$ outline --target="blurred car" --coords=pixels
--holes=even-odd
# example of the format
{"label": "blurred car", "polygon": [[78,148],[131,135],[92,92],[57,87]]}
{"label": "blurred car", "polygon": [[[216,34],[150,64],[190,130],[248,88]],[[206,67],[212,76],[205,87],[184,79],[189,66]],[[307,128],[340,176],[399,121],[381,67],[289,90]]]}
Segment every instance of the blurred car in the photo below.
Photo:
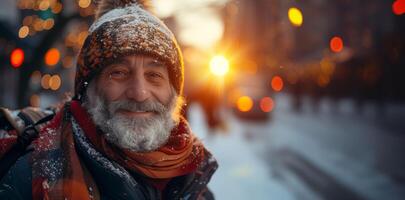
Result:
{"label": "blurred car", "polygon": [[228,95],[229,102],[234,114],[241,119],[259,121],[263,121],[268,120],[271,116],[271,111],[273,110],[274,104],[271,91],[270,90],[266,80],[264,76],[258,75],[249,75],[243,74],[243,76],[236,77],[235,81]]}

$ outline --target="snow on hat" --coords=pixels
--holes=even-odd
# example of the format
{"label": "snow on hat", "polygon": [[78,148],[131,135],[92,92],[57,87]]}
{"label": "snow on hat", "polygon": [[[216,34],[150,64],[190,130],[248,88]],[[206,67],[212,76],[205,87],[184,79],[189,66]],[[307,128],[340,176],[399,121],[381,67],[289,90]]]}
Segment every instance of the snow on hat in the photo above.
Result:
{"label": "snow on hat", "polygon": [[148,6],[148,1],[144,0],[102,0],[98,5],[98,10],[96,14],[96,19],[89,30],[89,34],[85,41],[78,57],[75,81],[75,99],[81,99],[86,90],[88,83],[106,66],[116,59],[123,56],[134,54],[148,55],[157,59],[166,64],[169,74],[170,81],[178,94],[182,93],[183,82],[184,78],[184,66],[181,51],[173,34],[164,24],[161,20],[145,10]]}

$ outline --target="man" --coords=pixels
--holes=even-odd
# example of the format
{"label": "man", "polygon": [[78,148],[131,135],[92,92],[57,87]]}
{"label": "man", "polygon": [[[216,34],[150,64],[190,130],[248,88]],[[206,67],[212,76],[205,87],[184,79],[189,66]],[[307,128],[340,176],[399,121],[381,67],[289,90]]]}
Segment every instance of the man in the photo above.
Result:
{"label": "man", "polygon": [[133,0],[108,1],[100,1],[95,23],[90,28],[88,36],[79,54],[75,82],[75,97],[64,105],[54,118],[41,129],[39,136],[33,143],[34,150],[21,158],[17,162],[2,179],[0,185],[0,199],[72,199],[77,200],[86,199],[214,199],[206,185],[217,167],[216,161],[192,133],[185,119],[179,115],[182,106],[183,64],[181,52],[173,35],[165,25]]}

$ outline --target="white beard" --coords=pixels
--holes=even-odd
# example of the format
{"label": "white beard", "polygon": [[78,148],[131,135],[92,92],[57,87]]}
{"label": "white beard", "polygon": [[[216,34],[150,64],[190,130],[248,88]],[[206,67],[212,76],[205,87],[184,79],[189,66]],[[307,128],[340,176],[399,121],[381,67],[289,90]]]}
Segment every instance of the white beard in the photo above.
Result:
{"label": "white beard", "polygon": [[[88,87],[86,101],[84,105],[87,109],[97,127],[101,129],[105,134],[107,140],[119,147],[131,150],[137,152],[145,152],[152,151],[157,149],[166,143],[170,135],[172,129],[178,124],[179,116],[174,114],[182,106],[175,99],[182,99],[174,95],[171,101],[167,107],[158,102],[137,102],[125,100],[122,101],[108,102],[100,95],[96,92],[95,87]],[[154,111],[155,113],[150,117],[129,117],[115,112],[121,108],[133,111],[139,110],[142,111]]]}

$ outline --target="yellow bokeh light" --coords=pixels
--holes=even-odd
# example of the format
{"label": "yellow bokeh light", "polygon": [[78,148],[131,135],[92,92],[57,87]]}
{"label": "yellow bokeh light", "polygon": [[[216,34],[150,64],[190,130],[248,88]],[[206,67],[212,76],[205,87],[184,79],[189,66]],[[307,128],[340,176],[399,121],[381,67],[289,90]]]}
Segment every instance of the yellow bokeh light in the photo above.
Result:
{"label": "yellow bokeh light", "polygon": [[41,85],[44,89],[48,89],[50,88],[49,84],[51,76],[49,74],[45,74],[42,78],[41,81]]}
{"label": "yellow bokeh light", "polygon": [[61,84],[61,79],[59,75],[53,75],[49,80],[49,85],[50,89],[54,90],[58,90],[60,88]]}
{"label": "yellow bokeh light", "polygon": [[229,62],[224,56],[218,55],[212,58],[210,62],[210,69],[213,74],[219,76],[223,76],[228,72],[229,68]]}
{"label": "yellow bokeh light", "polygon": [[240,111],[245,112],[247,112],[251,110],[253,106],[253,102],[251,98],[247,96],[243,96],[239,98],[237,102],[237,107]]}
{"label": "yellow bokeh light", "polygon": [[294,7],[290,8],[289,8],[288,12],[288,16],[291,23],[295,26],[297,26],[297,27],[302,25],[303,21],[303,17],[302,13],[298,8]]}
{"label": "yellow bokeh light", "polygon": [[58,49],[54,48],[50,48],[52,49],[49,49],[45,55],[45,62],[48,66],[52,66],[56,65],[59,61],[60,57],[60,53]]}
{"label": "yellow bokeh light", "polygon": [[78,6],[82,8],[86,8],[91,4],[91,0],[79,0],[78,5],[80,5]]}
{"label": "yellow bokeh light", "polygon": [[42,0],[39,5],[39,9],[43,11],[47,10],[50,6],[50,4],[49,0]]}
{"label": "yellow bokeh light", "polygon": [[20,37],[18,38],[23,38],[27,37],[27,36],[29,33],[29,27],[27,26],[22,26],[19,30],[18,36]]}

